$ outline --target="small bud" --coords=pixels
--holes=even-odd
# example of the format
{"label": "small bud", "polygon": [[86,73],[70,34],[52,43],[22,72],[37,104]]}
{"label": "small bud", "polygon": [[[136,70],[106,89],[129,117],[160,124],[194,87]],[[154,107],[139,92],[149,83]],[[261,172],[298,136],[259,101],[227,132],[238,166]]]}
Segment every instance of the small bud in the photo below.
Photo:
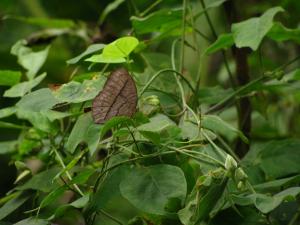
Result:
{"label": "small bud", "polygon": [[225,161],[225,167],[228,171],[232,171],[237,168],[237,163],[233,157],[230,155],[228,153]]}
{"label": "small bud", "polygon": [[235,179],[238,181],[243,181],[248,178],[247,174],[244,172],[242,168],[239,168],[235,170]]}
{"label": "small bud", "polygon": [[146,96],[145,100],[147,104],[151,105],[156,106],[160,104],[159,98],[155,95],[152,95],[147,97]]}
{"label": "small bud", "polygon": [[275,76],[277,80],[281,80],[285,74],[283,70],[280,70],[275,72]]}
{"label": "small bud", "polygon": [[239,190],[243,190],[245,187],[245,186],[244,182],[240,181],[239,181],[237,185],[237,187]]}

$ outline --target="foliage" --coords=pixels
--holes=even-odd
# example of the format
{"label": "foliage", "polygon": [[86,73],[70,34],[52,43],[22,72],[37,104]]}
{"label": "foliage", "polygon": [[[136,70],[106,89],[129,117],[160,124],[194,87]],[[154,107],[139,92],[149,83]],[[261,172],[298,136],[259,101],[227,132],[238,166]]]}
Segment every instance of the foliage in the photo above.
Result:
{"label": "foliage", "polygon": [[[132,0],[62,2],[33,0],[20,2],[0,1],[0,27],[2,35],[0,39],[0,85],[2,99],[0,113],[0,157],[1,163],[0,182],[0,224],[26,224],[35,225],[58,224],[121,224],[140,225],[261,224],[292,225],[299,224],[300,166],[299,94],[300,80],[299,66],[300,52],[299,23],[300,3],[296,0],[285,1],[175,0],[138,1]],[[103,88],[110,73],[120,67],[126,68],[136,83],[138,98],[137,112],[131,117],[116,116],[102,124],[95,124],[90,111],[93,100]]]}

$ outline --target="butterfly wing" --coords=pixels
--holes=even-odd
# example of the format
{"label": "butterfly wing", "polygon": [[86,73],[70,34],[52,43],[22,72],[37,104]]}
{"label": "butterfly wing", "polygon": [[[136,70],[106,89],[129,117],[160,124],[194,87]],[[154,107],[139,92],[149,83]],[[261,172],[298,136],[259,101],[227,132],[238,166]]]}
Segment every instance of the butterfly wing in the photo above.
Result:
{"label": "butterfly wing", "polygon": [[92,105],[92,113],[94,122],[99,124],[103,123],[111,118],[115,116],[132,116],[136,112],[137,98],[137,90],[134,81],[125,68],[121,68],[112,72],[106,82],[103,88],[95,98]]}

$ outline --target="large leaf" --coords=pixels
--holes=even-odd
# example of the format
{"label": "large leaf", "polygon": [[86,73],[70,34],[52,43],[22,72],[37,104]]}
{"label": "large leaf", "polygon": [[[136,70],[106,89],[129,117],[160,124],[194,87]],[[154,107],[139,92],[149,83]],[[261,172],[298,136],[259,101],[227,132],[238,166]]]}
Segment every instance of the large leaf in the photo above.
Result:
{"label": "large leaf", "polygon": [[19,83],[13,86],[9,89],[5,91],[4,96],[5,97],[21,97],[25,95],[27,93],[33,88],[39,84],[46,76],[46,73],[44,73],[39,76],[29,81],[24,81],[26,82]]}
{"label": "large leaf", "polygon": [[1,220],[9,215],[18,208],[22,205],[31,197],[30,194],[23,194],[21,193],[17,195],[17,196],[6,203],[0,208],[0,220]]}
{"label": "large leaf", "polygon": [[105,209],[111,200],[116,199],[120,199],[121,195],[119,188],[120,182],[127,176],[129,171],[130,171],[128,166],[124,165],[117,168],[109,173],[108,173],[107,177],[102,184],[97,192],[91,196],[91,202],[89,206],[88,207],[88,211],[91,212],[99,211],[101,209]]}
{"label": "large leaf", "polygon": [[12,86],[18,83],[19,83],[20,80],[22,75],[21,72],[17,71],[5,70],[0,70],[0,87],[1,85],[6,86]]}
{"label": "large leaf", "polygon": [[261,17],[251,18],[245,21],[240,22],[232,25],[232,30],[233,36],[235,43],[238,48],[246,47],[250,47],[251,49],[255,51],[259,46],[264,37],[265,37],[273,25],[273,19],[276,14],[280,12],[285,11],[280,7],[273,7],[265,12]]}
{"label": "large leaf", "polygon": [[29,80],[32,80],[36,75],[46,60],[50,47],[51,46],[49,46],[42,50],[35,52],[30,48],[26,46],[27,42],[24,40],[20,40],[12,47],[11,52],[12,54],[17,56],[18,58],[18,63],[22,66],[27,70],[26,74]]}
{"label": "large leaf", "polygon": [[102,88],[104,84],[105,80],[105,76],[99,76],[101,77],[90,80],[86,80],[82,83],[74,81],[72,81],[61,86],[58,90],[54,91],[54,95],[59,101],[63,102],[74,103],[78,103],[86,101],[95,98],[96,96]]}
{"label": "large leaf", "polygon": [[272,141],[267,143],[260,147],[260,152],[257,159],[255,163],[258,163],[259,167],[263,170],[266,176],[273,178],[278,178],[290,175],[297,173],[300,173],[300,159],[298,156],[300,152],[300,140],[286,139],[288,140],[282,140]]}
{"label": "large leaf", "polygon": [[134,168],[128,175],[120,184],[120,189],[122,196],[126,198],[130,202],[137,208],[145,212],[153,214],[162,215],[167,214],[165,206],[166,207],[167,203],[173,199],[177,199],[182,202],[185,198],[187,189],[187,186],[184,174],[180,168],[170,165],[163,164],[159,165],[155,165],[147,167]]}
{"label": "large leaf", "polygon": [[22,108],[20,109],[25,110],[36,112],[45,111],[52,108],[52,107],[57,104],[61,102],[55,98],[49,88],[43,88],[36,91],[30,93],[26,95],[16,104],[18,108]]}
{"label": "large leaf", "polygon": [[87,144],[88,144],[89,149],[91,154],[93,154],[97,148],[97,145],[100,139],[100,134],[102,127],[103,126],[94,123],[92,117],[90,113],[86,113],[86,114],[81,115],[77,120],[71,132],[67,142],[66,145],[66,149],[72,153],[73,153],[78,145],[83,142]]}

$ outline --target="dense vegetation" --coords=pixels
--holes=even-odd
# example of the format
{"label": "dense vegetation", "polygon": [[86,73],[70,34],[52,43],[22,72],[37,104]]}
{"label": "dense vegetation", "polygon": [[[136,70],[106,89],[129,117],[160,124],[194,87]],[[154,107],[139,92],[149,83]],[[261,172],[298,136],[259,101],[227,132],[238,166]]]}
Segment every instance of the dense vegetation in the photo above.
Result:
{"label": "dense vegetation", "polygon": [[[293,225],[300,224],[300,186],[300,107],[300,47],[300,0],[243,1],[239,0],[127,0],[103,0],[61,1],[31,0],[27,1],[1,0],[0,5],[0,160],[0,225],[84,224],[177,225],[254,225]],[[125,67],[137,86],[138,107],[133,117],[116,116],[100,124],[94,122],[91,111],[92,101],[102,89],[111,72]]]}

